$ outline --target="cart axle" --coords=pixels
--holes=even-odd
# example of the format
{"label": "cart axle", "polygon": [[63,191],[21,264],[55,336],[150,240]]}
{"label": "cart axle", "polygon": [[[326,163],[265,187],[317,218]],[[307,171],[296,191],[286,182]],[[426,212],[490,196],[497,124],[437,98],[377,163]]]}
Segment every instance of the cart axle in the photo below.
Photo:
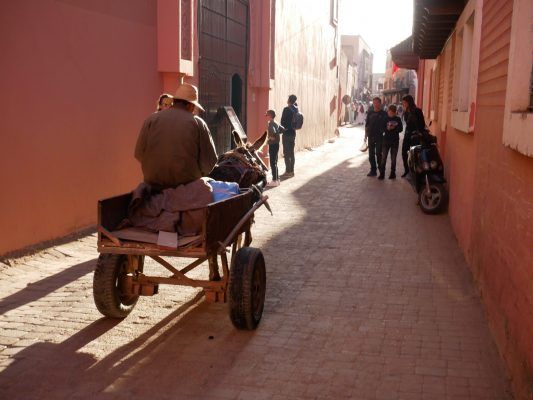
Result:
{"label": "cart axle", "polygon": [[158,294],[158,290],[159,286],[157,283],[147,282],[139,282],[132,277],[134,276],[128,275],[122,280],[122,289],[124,294],[131,295],[148,296],[152,296]]}

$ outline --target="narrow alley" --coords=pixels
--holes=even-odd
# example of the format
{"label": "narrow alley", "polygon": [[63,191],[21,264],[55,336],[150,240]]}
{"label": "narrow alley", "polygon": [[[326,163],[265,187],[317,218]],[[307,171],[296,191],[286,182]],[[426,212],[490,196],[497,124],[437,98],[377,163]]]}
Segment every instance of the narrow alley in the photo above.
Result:
{"label": "narrow alley", "polygon": [[271,216],[264,208],[257,213],[253,245],[263,250],[267,267],[266,306],[260,326],[253,332],[238,331],[231,325],[225,304],[206,304],[197,290],[164,286],[157,296],[142,298],[133,313],[123,321],[104,320],[94,306],[92,295],[92,275],[98,255],[94,234],[19,260],[15,266],[0,265],[0,399],[122,399],[135,398],[172,399],[484,399],[511,399],[504,366],[491,336],[481,302],[472,281],[471,273],[458,246],[447,215],[425,216],[416,204],[416,195],[404,179],[379,181],[368,177],[368,155],[358,151],[364,134],[362,128],[341,128],[340,138],[313,150],[297,153],[296,176],[267,192],[275,215]]}

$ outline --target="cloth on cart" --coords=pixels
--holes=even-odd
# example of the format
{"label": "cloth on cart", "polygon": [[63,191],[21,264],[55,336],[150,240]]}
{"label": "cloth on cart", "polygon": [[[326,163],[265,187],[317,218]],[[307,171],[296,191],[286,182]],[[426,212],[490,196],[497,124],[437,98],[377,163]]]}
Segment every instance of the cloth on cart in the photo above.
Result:
{"label": "cloth on cart", "polygon": [[177,232],[181,236],[190,236],[198,234],[202,228],[204,220],[203,208],[213,201],[213,191],[210,185],[203,179],[198,179],[187,184],[160,190],[146,183],[141,183],[133,192],[127,218],[120,224],[120,228],[133,226],[155,232],[163,231],[170,232]]}

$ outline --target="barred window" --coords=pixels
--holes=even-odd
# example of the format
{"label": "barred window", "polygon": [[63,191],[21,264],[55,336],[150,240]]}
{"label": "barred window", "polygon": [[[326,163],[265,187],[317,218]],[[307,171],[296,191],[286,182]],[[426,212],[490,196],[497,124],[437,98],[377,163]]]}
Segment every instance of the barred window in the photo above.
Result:
{"label": "barred window", "polygon": [[513,11],[512,15],[507,83],[505,103],[503,135],[502,140],[504,145],[525,155],[533,158],[533,2],[529,0],[513,0]]}

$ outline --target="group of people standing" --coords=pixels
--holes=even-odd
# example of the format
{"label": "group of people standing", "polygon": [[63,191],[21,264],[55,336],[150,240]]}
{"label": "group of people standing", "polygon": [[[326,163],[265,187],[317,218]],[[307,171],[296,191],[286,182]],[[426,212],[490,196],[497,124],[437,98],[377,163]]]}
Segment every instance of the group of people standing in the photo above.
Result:
{"label": "group of people standing", "polygon": [[[207,125],[201,118],[194,116],[194,109],[203,110],[198,102],[198,91],[193,85],[182,85],[174,96],[162,93],[157,102],[157,112],[172,109],[173,113],[149,117],[145,122],[138,141],[135,154],[142,164],[145,179],[164,186],[178,184],[185,180],[190,180],[208,173],[217,160],[213,142]],[[357,116],[366,114],[365,133],[368,143],[370,170],[367,176],[371,177],[376,176],[381,180],[385,178],[385,171],[389,152],[391,159],[389,179],[396,179],[396,160],[400,144],[400,132],[405,131],[401,149],[404,170],[402,177],[408,175],[408,151],[411,145],[411,138],[414,132],[423,131],[426,127],[423,112],[416,105],[411,95],[407,95],[402,98],[403,120],[397,115],[397,107],[392,104],[387,107],[387,111],[383,110],[381,98],[373,98],[372,105],[367,111],[362,104]],[[276,122],[276,110],[268,109],[265,114],[268,138],[270,165],[272,172],[271,186],[277,186],[281,183],[278,168],[278,157],[281,143],[283,147],[285,166],[285,172],[281,177],[289,178],[294,176],[296,130],[301,127],[295,121],[295,116],[303,117],[299,112],[296,95],[289,95],[287,105],[283,110],[280,123]],[[179,126],[180,130],[190,126],[192,133],[179,135],[179,143],[174,143],[173,151],[179,153],[176,149],[183,149],[179,159],[185,160],[198,151],[191,151],[184,144],[184,138],[190,136],[194,142],[199,130],[202,157],[194,162],[198,167],[190,177],[190,168],[184,165],[176,166],[180,171],[167,176],[170,168],[159,166],[162,161],[159,148],[153,149],[159,156],[152,155],[146,156],[150,149],[148,138],[149,132],[161,130],[170,132]],[[161,120],[158,124],[154,124],[156,120]],[[173,165],[176,161],[168,160]],[[167,143],[161,143],[165,148]]]}
{"label": "group of people standing", "polygon": [[282,141],[285,165],[285,173],[281,176],[287,178],[294,177],[295,154],[294,156],[296,133],[297,127],[294,126],[294,117],[296,113],[299,113],[296,95],[293,94],[288,97],[287,105],[283,110],[279,125],[275,120],[276,116],[276,112],[271,109],[266,112],[268,139],[270,168],[272,172],[272,180],[268,186],[279,186],[280,182],[280,177],[278,169],[278,156],[280,148],[280,141]]}
{"label": "group of people standing", "polygon": [[[154,115],[148,118],[144,125],[139,138],[135,155],[141,161],[146,178],[155,178],[151,175],[159,175],[162,168],[157,167],[151,168],[150,163],[161,163],[161,157],[157,157],[153,154],[145,155],[150,152],[151,147],[147,145],[148,137],[156,137],[148,131],[157,130],[155,120],[172,120],[168,129],[164,129],[165,133],[159,137],[175,138],[180,140],[189,136],[194,137],[192,132],[179,135],[170,134],[173,128],[187,131],[184,126],[190,126],[190,121],[196,121],[196,125],[206,128],[207,132],[202,135],[203,142],[209,142],[208,151],[204,151],[202,155],[208,154],[211,169],[216,160],[212,138],[204,121],[193,114],[195,110],[204,111],[198,101],[198,95],[197,88],[192,85],[182,84],[174,96],[166,93],[159,96],[156,105],[156,114],[168,110],[176,110],[170,114]],[[296,132],[301,126],[295,125],[295,117],[299,112],[296,95],[292,94],[288,97],[287,105],[283,110],[280,123],[276,122],[276,110],[268,109],[265,114],[268,137],[269,157],[272,174],[272,180],[268,185],[273,186],[280,186],[280,177],[278,169],[278,157],[281,143],[283,147],[285,166],[285,172],[281,177],[289,178],[294,176],[295,157],[294,152],[295,146]],[[181,148],[190,154],[196,154],[198,151],[179,144],[173,150],[176,154]],[[167,181],[169,177],[156,176],[158,184],[176,183]],[[205,175],[210,170],[207,166],[204,170],[198,171]],[[161,150],[157,146],[152,152],[157,154]],[[185,115],[180,110],[185,110],[189,112]],[[153,174],[153,170],[157,170],[158,174]],[[200,165],[202,160],[196,160]],[[172,160],[165,160],[165,164]]]}
{"label": "group of people standing", "polygon": [[346,106],[345,123],[360,125],[364,124],[366,115],[368,108],[362,101],[350,101]]}
{"label": "group of people standing", "polygon": [[416,106],[414,99],[411,95],[407,95],[402,98],[403,116],[403,121],[397,114],[397,107],[394,105],[389,105],[386,112],[382,109],[382,103],[381,99],[377,97],[373,99],[373,106],[368,112],[365,125],[365,136],[368,141],[368,150],[369,154],[370,172],[366,175],[370,177],[379,175],[378,179],[384,179],[387,159],[389,151],[391,155],[391,163],[389,179],[396,179],[396,159],[399,148],[400,133],[405,130],[401,150],[404,169],[403,178],[409,173],[408,162],[408,151],[411,145],[411,138],[414,132],[424,130],[426,126],[422,110]]}

